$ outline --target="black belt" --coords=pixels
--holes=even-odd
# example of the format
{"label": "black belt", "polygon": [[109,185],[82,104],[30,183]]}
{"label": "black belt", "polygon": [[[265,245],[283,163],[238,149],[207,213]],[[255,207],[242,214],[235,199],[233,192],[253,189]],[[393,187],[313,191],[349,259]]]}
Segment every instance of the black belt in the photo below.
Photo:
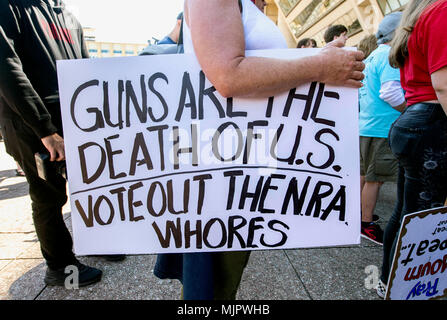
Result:
{"label": "black belt", "polygon": [[429,108],[438,107],[438,106],[441,107],[441,104],[437,103],[417,103],[407,107],[407,109],[409,109],[417,111],[423,111],[429,109]]}

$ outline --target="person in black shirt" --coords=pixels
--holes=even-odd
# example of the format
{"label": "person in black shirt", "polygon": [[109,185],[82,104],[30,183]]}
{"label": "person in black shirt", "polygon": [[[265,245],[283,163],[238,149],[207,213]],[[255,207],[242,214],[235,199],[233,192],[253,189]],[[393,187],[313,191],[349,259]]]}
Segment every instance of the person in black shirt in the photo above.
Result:
{"label": "person in black shirt", "polygon": [[[97,269],[83,265],[76,258],[72,250],[72,238],[63,220],[62,209],[67,200],[65,179],[57,169],[65,158],[64,146],[56,67],[56,60],[89,58],[83,36],[82,27],[73,15],[67,11],[62,1],[44,0],[1,0],[0,6],[0,125],[7,152],[14,158],[23,170],[29,184],[29,192],[32,202],[33,220],[43,256],[48,266],[44,280],[46,284],[63,286],[65,281],[65,268],[70,265],[77,266],[79,273],[79,287],[100,281],[102,272]],[[35,153],[48,154],[50,160],[45,179],[39,177],[35,160]]]}

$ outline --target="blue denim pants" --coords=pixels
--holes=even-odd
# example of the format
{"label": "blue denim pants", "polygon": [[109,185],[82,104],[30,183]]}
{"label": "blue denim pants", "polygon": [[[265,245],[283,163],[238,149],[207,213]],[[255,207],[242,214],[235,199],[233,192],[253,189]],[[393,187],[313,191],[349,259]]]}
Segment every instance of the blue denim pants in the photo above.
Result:
{"label": "blue denim pants", "polygon": [[387,284],[389,274],[395,251],[398,235],[403,218],[407,214],[427,209],[443,206],[447,195],[447,118],[440,104],[424,103],[418,103],[407,108],[393,124],[389,133],[389,141],[391,149],[399,162],[399,168],[397,186],[397,202],[393,213],[384,232],[383,259],[381,280]]}

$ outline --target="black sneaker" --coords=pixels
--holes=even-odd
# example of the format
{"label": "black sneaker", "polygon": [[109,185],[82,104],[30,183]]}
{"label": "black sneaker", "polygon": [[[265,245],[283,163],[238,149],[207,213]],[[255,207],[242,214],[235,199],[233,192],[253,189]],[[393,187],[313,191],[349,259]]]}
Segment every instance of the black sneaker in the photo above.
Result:
{"label": "black sneaker", "polygon": [[[74,264],[78,271],[78,276],[79,276],[77,285],[80,287],[83,287],[100,281],[102,276],[102,271],[98,269],[91,267],[85,265],[80,263]],[[56,270],[48,268],[45,275],[44,281],[46,285],[53,286],[65,286],[65,282],[66,278],[71,274],[69,272],[65,274],[65,268],[57,269]]]}
{"label": "black sneaker", "polygon": [[114,255],[105,255],[101,256],[107,261],[112,262],[119,262],[125,260],[126,256],[127,255],[121,254],[118,254]]}
{"label": "black sneaker", "polygon": [[96,256],[105,259],[106,261],[113,262],[118,262],[122,261],[126,259],[126,255],[122,254],[117,254],[113,255],[100,255]]}
{"label": "black sneaker", "polygon": [[377,244],[382,245],[383,245],[383,232],[379,225],[376,224],[372,222],[368,226],[364,227],[362,225],[361,230],[361,236]]}

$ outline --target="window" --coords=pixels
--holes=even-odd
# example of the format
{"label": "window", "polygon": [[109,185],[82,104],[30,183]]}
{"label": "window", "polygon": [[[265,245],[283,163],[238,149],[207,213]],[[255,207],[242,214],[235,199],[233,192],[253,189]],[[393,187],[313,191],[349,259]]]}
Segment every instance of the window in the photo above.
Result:
{"label": "window", "polygon": [[125,46],[125,54],[128,55],[136,55],[136,46],[134,45],[128,44],[126,45]]}
{"label": "window", "polygon": [[383,14],[386,15],[392,12],[397,11],[403,8],[409,1],[410,0],[378,0],[378,3],[380,7]]}
{"label": "window", "polygon": [[298,0],[280,0],[279,3],[279,5],[283,12],[285,16],[287,16],[297,4],[300,1]]}
{"label": "window", "polygon": [[334,25],[339,24],[345,25],[348,30],[347,36],[349,37],[358,32],[362,30],[361,26],[353,9],[351,11],[341,17],[333,23]]}
{"label": "window", "polygon": [[293,21],[291,24],[291,28],[295,34],[297,38],[309,28],[323,17],[333,9],[339,5],[345,0],[313,0]]}
{"label": "window", "polygon": [[[345,26],[348,30],[347,37],[351,36],[357,33],[362,30],[361,26],[354,11],[354,10],[349,11],[349,12],[342,16],[338,19],[334,21],[331,25],[336,25],[341,24]],[[321,47],[325,45],[324,36],[324,34],[327,29],[327,27],[314,34],[311,38],[316,39],[318,47]]]}

